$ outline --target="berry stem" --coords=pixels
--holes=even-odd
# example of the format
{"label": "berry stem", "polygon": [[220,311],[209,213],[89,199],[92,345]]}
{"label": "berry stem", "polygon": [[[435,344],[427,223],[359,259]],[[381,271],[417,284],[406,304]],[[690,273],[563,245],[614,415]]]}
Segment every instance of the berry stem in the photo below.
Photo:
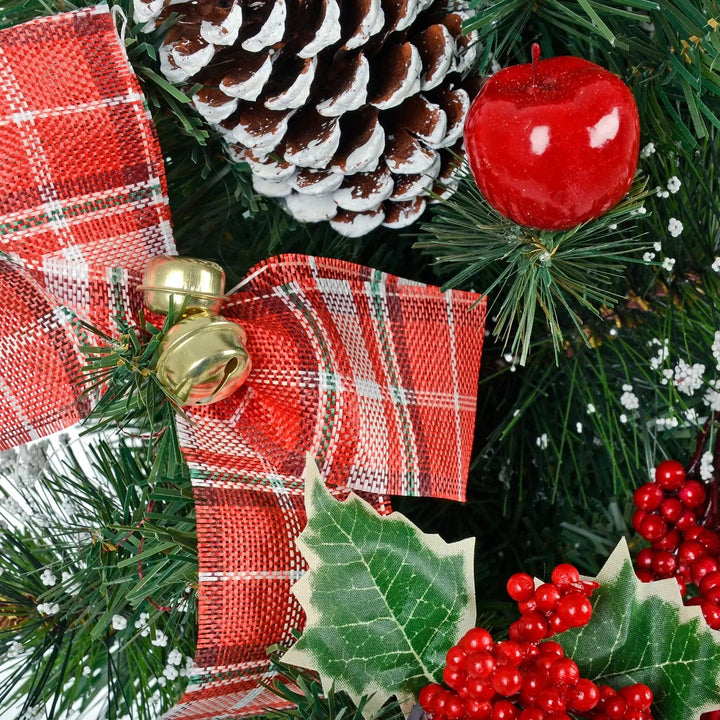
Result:
{"label": "berry stem", "polygon": [[537,87],[537,70],[540,58],[541,51],[539,43],[533,43],[531,46],[532,74],[531,86],[533,90]]}

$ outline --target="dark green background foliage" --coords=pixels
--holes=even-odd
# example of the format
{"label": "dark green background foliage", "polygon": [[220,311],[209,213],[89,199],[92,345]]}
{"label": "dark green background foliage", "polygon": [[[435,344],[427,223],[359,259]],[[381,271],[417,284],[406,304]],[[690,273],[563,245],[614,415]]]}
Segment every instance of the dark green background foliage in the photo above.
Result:
{"label": "dark green background foliage", "polygon": [[[490,292],[488,330],[483,356],[475,445],[466,504],[423,499],[398,499],[394,505],[427,532],[438,532],[448,541],[475,535],[479,616],[489,627],[506,627],[510,608],[503,590],[507,576],[520,569],[545,577],[558,561],[574,561],[582,571],[595,574],[621,534],[629,534],[630,494],[661,458],[690,459],[699,427],[685,413],[709,414],[701,398],[715,376],[716,360],[710,351],[719,322],[720,276],[711,267],[720,250],[720,119],[720,32],[707,20],[720,18],[720,5],[714,0],[501,0],[497,2],[475,1],[468,25],[478,30],[483,47],[475,73],[481,78],[493,66],[527,61],[531,42],[540,42],[544,57],[568,54],[583,56],[619,74],[634,91],[641,115],[642,145],[653,142],[656,152],[640,160],[637,200],[646,187],[645,215],[626,207],[620,222],[602,218],[565,237],[544,234],[539,239],[545,248],[561,244],[563,263],[540,263],[536,236],[513,227],[514,246],[486,227],[493,214],[467,179],[451,203],[435,205],[419,225],[398,233],[382,229],[360,239],[339,238],[325,223],[306,227],[289,218],[273,201],[252,195],[247,169],[227,163],[220,141],[186,103],[193,88],[174,88],[159,77],[156,49],[166,26],[147,36],[129,22],[125,43],[153,113],[166,163],[174,228],[180,252],[220,261],[232,286],[256,262],[276,253],[297,252],[341,258],[419,280]],[[75,7],[59,0],[13,0],[3,3],[2,26]],[[662,370],[672,370],[679,360],[704,364],[704,388],[690,397],[663,380]],[[679,191],[662,198],[654,191],[676,175],[682,182]],[[655,368],[649,363],[659,347],[654,341],[668,341],[669,355]],[[631,385],[639,406],[630,410],[622,404],[623,385]],[[685,230],[676,238],[667,231],[671,217],[682,221]],[[663,258],[674,258],[674,266],[662,268]],[[131,18],[129,0],[119,2]],[[656,253],[652,261],[642,260],[648,250]],[[555,305],[544,313],[548,296]],[[517,359],[528,350],[524,367]]]}

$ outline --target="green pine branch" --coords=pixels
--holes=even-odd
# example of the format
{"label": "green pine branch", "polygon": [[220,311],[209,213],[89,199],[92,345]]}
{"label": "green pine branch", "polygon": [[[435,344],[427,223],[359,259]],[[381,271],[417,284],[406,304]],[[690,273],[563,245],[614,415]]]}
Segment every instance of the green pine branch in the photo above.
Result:
{"label": "green pine branch", "polygon": [[424,251],[432,257],[441,274],[452,275],[443,287],[470,287],[489,297],[489,315],[496,316],[493,332],[522,364],[526,363],[536,333],[536,316],[543,316],[545,335],[549,334],[556,352],[561,350],[569,326],[576,335],[584,336],[582,312],[598,314],[603,306],[614,305],[619,297],[616,288],[629,263],[640,262],[641,253],[648,248],[638,227],[638,218],[642,216],[646,181],[638,179],[624,200],[599,219],[565,232],[536,231],[521,227],[499,215],[482,197],[469,171],[465,167],[457,191],[451,198],[437,205],[431,221],[421,225],[422,234],[415,247]]}
{"label": "green pine branch", "polygon": [[117,718],[128,715],[138,720],[150,720],[172,705],[183,691],[188,665],[195,652],[196,622],[197,551],[191,542],[177,542],[178,535],[191,538],[195,525],[189,477],[186,471],[155,485],[149,483],[150,471],[143,449],[123,443],[112,445],[100,439],[82,453],[71,445],[54,458],[37,448],[3,455],[1,517],[5,528],[0,534],[0,565],[5,569],[0,578],[0,655],[5,672],[0,682],[0,706],[17,707],[28,714],[41,711],[48,720],[65,717],[72,711],[82,712],[82,717]]}

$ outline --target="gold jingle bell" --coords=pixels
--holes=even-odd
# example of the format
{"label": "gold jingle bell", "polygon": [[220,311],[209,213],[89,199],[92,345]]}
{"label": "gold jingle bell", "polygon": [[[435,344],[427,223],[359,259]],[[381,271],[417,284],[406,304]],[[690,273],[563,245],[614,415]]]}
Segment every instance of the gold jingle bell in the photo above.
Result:
{"label": "gold jingle bell", "polygon": [[228,397],[245,382],[251,368],[250,358],[244,346],[246,335],[243,329],[235,323],[218,316],[206,314],[197,314],[185,318],[168,331],[156,369],[158,379],[172,391],[183,405],[210,404]]}
{"label": "gold jingle bell", "polygon": [[145,305],[153,312],[167,316],[171,307],[182,314],[182,319],[171,327],[164,339],[156,368],[157,377],[178,399],[182,405],[210,404],[226,398],[244,383],[251,369],[250,357],[245,347],[246,333],[239,325],[216,314],[224,301],[225,275],[221,267],[213,262],[183,257],[159,256],[148,261],[140,288],[144,291]]}
{"label": "gold jingle bell", "polygon": [[144,291],[144,300],[148,309],[158,314],[167,315],[171,307],[185,315],[201,312],[218,313],[224,299],[225,275],[221,266],[211,261],[184,257],[163,255],[152,258],[146,265],[142,283],[138,288]]}

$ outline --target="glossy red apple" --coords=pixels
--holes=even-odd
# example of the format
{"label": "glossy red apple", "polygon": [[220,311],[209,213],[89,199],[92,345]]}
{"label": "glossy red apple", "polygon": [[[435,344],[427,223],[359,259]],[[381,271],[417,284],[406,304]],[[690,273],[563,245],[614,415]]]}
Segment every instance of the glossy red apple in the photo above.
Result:
{"label": "glossy red apple", "polygon": [[513,66],[501,70],[487,81],[470,107],[465,124],[465,143],[471,169],[482,194],[495,209],[520,225],[547,230],[565,230],[601,215],[620,201],[630,188],[637,165],[639,149],[639,121],[637,107],[631,91],[619,78],[603,68],[584,59],[568,56],[539,60],[539,45],[533,47],[533,63]]}

